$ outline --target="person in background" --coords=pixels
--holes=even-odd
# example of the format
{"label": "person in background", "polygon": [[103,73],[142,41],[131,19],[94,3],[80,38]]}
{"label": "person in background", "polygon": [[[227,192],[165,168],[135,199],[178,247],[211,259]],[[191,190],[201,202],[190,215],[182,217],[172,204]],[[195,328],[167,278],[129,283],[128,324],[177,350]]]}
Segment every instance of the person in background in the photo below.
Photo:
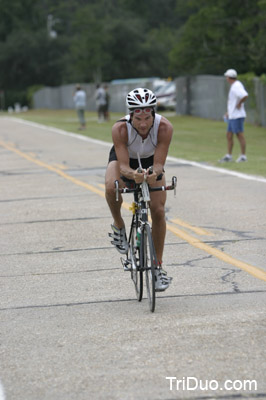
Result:
{"label": "person in background", "polygon": [[105,85],[104,87],[105,93],[106,105],[105,103],[104,110],[104,119],[105,121],[109,121],[110,119],[109,109],[110,101],[110,95],[108,91],[108,85]]}
{"label": "person in background", "polygon": [[107,103],[106,98],[106,93],[105,89],[98,84],[97,83],[95,97],[96,101],[96,105],[98,114],[98,122],[100,123],[104,121],[105,120],[105,116],[106,104]]}
{"label": "person in background", "polygon": [[227,148],[228,152],[219,162],[227,162],[232,161],[232,153],[234,142],[234,135],[236,135],[239,141],[240,145],[241,153],[236,162],[243,162],[247,161],[246,152],[246,141],[244,135],[244,122],[246,115],[244,104],[248,96],[248,94],[243,85],[237,78],[237,71],[233,69],[228,69],[224,74],[228,83],[230,84],[230,88],[228,96],[227,111],[224,117],[227,122],[228,119],[227,136]]}
{"label": "person in background", "polygon": [[85,115],[86,104],[87,98],[86,93],[81,87],[78,83],[76,86],[76,90],[73,96],[73,101],[74,99],[75,106],[80,124],[79,130],[83,130],[86,128]]}

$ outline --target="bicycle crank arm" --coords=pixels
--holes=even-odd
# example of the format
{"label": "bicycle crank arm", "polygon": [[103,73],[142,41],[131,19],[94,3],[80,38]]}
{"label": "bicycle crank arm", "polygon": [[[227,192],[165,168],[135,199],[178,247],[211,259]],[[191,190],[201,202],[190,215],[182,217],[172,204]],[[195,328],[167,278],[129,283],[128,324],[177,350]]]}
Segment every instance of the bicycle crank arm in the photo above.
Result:
{"label": "bicycle crank arm", "polygon": [[124,271],[131,271],[132,269],[132,264],[130,260],[126,259],[123,259],[121,256],[120,260],[124,269]]}

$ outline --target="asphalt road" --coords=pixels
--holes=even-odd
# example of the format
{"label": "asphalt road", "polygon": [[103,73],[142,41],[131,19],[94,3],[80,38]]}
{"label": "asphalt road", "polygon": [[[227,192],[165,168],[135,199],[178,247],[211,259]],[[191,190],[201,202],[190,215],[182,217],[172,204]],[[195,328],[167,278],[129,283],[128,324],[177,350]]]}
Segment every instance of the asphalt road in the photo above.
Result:
{"label": "asphalt road", "polygon": [[[173,174],[178,177],[178,189],[176,198],[170,191],[167,202],[167,231],[164,260],[168,274],[174,278],[171,287],[165,292],[158,295],[155,313],[150,313],[146,296],[141,303],[137,302],[129,274],[122,270],[119,253],[111,246],[107,235],[112,220],[104,198],[104,173],[110,146],[64,134],[54,130],[4,118],[0,118],[0,207],[1,211],[0,262],[0,400],[159,400],[182,399],[266,399],[266,183],[204,169],[171,159],[167,162],[166,171],[168,182]],[[126,223],[130,223],[130,211],[123,209]],[[124,201],[129,204],[132,198],[128,195]]]}

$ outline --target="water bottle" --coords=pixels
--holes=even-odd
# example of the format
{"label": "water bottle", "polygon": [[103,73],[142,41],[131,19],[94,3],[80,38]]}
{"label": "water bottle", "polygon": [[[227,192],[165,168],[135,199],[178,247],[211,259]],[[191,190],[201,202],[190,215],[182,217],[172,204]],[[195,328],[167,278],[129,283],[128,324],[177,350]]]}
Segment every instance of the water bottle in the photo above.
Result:
{"label": "water bottle", "polygon": [[141,229],[139,226],[137,229],[136,239],[136,243],[137,247],[140,247],[141,241]]}

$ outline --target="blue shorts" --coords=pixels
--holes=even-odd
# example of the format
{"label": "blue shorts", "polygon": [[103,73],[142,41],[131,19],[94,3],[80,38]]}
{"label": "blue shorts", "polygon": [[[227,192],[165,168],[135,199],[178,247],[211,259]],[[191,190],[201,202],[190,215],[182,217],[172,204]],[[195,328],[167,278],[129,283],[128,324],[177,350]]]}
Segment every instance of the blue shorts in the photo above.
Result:
{"label": "blue shorts", "polygon": [[245,118],[239,118],[235,119],[229,119],[227,131],[236,134],[243,132],[244,132],[244,122]]}

